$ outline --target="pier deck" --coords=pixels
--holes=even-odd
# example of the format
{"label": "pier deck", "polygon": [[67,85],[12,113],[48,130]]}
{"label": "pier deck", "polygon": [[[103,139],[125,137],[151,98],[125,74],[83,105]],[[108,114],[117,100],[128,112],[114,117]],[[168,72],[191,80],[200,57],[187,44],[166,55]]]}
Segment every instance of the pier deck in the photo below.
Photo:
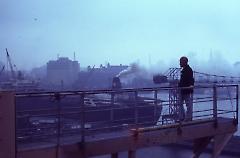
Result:
{"label": "pier deck", "polygon": [[[178,143],[184,141],[192,142],[193,146],[193,157],[198,157],[211,142],[212,146],[212,157],[215,158],[219,156],[222,150],[237,130],[238,120],[238,85],[215,86],[210,88],[209,96],[196,94],[193,100],[194,108],[193,117],[191,121],[181,121],[176,117],[178,114],[178,101],[176,96],[167,100],[160,97],[166,98],[166,92],[177,94],[175,89],[171,87],[159,88],[135,89],[129,89],[117,91],[64,92],[24,94],[15,94],[11,92],[7,92],[1,93],[0,102],[3,106],[4,116],[1,120],[2,132],[0,140],[1,154],[8,158],[43,158],[86,158],[94,156],[110,154],[112,158],[117,158],[119,152],[128,151],[128,158],[135,158],[137,149],[160,145]],[[33,103],[37,105],[41,105],[48,100],[52,102],[47,104],[48,109],[41,107],[21,110],[20,106],[28,107],[27,103]],[[118,94],[122,97],[124,93],[128,94],[132,99],[122,101]],[[44,98],[42,103],[39,99],[34,103],[32,98]],[[88,104],[90,98],[95,104]],[[122,118],[123,115],[130,118]],[[223,91],[228,91],[228,93],[223,93]],[[26,100],[21,100],[21,98],[26,98]],[[161,113],[157,113],[160,108]],[[109,95],[107,99],[104,96]],[[221,92],[218,96],[217,92]]]}

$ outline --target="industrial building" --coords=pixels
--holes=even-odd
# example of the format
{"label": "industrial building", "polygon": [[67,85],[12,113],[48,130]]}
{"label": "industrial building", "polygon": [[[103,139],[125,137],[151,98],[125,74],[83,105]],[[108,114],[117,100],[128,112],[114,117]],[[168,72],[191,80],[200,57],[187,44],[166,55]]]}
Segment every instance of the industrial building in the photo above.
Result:
{"label": "industrial building", "polygon": [[50,84],[56,86],[67,87],[71,85],[77,80],[79,71],[80,71],[80,65],[77,60],[76,62],[75,60],[73,61],[66,57],[60,57],[56,60],[52,60],[47,63],[47,79]]}

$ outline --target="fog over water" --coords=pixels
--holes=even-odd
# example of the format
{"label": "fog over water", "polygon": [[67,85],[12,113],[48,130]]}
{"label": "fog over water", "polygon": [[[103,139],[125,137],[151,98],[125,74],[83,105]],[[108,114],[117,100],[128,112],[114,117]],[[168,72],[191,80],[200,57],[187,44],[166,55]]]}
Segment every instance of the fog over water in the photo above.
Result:
{"label": "fog over water", "polygon": [[81,66],[106,64],[107,61],[113,64],[129,64],[138,60],[144,66],[154,65],[161,66],[163,61],[167,64],[175,65],[180,56],[185,55],[191,55],[191,65],[196,65],[195,59],[197,59],[199,65],[209,66],[204,61],[208,60],[211,52],[213,56],[218,56],[218,52],[222,53],[222,58],[230,64],[240,61],[239,51],[240,31],[239,33],[240,22],[239,18],[240,14],[239,6],[240,2],[236,0],[214,0],[210,1],[204,0],[198,1],[184,0],[180,1],[176,0],[170,1],[148,0],[137,1],[121,0],[114,1],[110,0],[93,0],[89,1],[79,0],[62,1],[52,0],[42,0],[34,1],[22,0],[21,3],[14,0],[0,0],[0,21],[1,25],[0,34],[0,61],[5,62],[5,48],[8,48],[14,62],[19,69],[29,69],[43,65],[49,60],[55,59],[59,56],[66,56],[72,59],[75,51],[76,59],[80,62]]}
{"label": "fog over water", "polygon": [[[237,62],[233,64],[230,62],[226,60],[225,55],[219,52],[214,52],[210,53],[208,58],[204,59],[198,58],[198,54],[196,53],[190,53],[185,56],[187,56],[189,60],[189,64],[192,68],[195,71],[209,74],[214,75],[222,75],[227,76],[240,77],[240,63]],[[142,76],[140,77],[151,79],[153,75],[158,74],[162,74],[166,73],[169,68],[176,68],[180,67],[179,64],[179,59],[173,60],[167,61],[162,60],[154,64],[150,64],[146,66],[142,63],[139,61],[133,62],[129,64],[129,68],[123,71],[118,74],[119,77],[124,78],[131,77],[131,75],[138,76]]]}
{"label": "fog over water", "polygon": [[[0,73],[7,60],[5,49],[8,49],[13,64],[19,70],[26,70],[30,72],[34,68],[39,68],[34,72],[38,73],[37,78],[42,78],[46,77],[46,63],[50,60],[57,60],[58,57],[67,57],[73,60],[75,55],[80,64],[81,71],[89,65],[98,68],[100,64],[107,65],[108,62],[112,65],[129,65],[130,67],[117,75],[126,82],[134,75],[152,80],[154,74],[164,74],[171,67],[179,67],[179,58],[182,56],[187,56],[189,60],[189,64],[195,71],[217,75],[236,76],[240,76],[240,15],[240,0],[169,0],[142,0],[138,1],[132,0],[23,0],[19,1],[13,0],[0,0]],[[138,158],[157,158],[161,157],[174,158],[183,158],[190,157],[191,151],[187,149],[183,149],[176,147],[168,147],[163,146],[140,150],[136,153]],[[127,157],[127,153],[125,152],[120,154],[120,158]],[[202,157],[209,157],[209,153],[204,153]],[[235,158],[230,156],[222,156],[219,158]],[[106,158],[111,156],[100,156],[99,158]],[[45,83],[46,79],[41,82]]]}
{"label": "fog over water", "polygon": [[[187,158],[191,157],[192,153],[193,152],[189,149],[174,146],[170,146],[168,145],[166,146],[159,146],[147,148],[145,148],[137,150],[136,157],[139,158],[163,158]],[[236,158],[239,156],[222,155],[218,157],[221,158]],[[211,157],[211,154],[209,153],[204,153],[199,157],[202,158],[207,158]],[[125,158],[128,156],[127,153],[128,152],[121,152],[119,157],[121,158]],[[93,157],[94,158],[108,158],[111,156],[109,155],[103,155],[105,156],[101,156]]]}

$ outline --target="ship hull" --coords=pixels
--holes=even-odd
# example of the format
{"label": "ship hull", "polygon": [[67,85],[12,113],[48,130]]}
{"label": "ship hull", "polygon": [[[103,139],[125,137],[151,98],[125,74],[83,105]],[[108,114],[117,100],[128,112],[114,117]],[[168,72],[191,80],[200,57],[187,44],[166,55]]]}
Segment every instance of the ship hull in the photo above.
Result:
{"label": "ship hull", "polygon": [[93,132],[109,131],[121,128],[136,126],[156,125],[157,122],[161,114],[162,106],[159,104],[149,103],[139,97],[137,102],[128,98],[121,99],[117,98],[112,103],[110,98],[100,99],[93,97],[84,99],[84,105],[82,105],[79,96],[72,96],[70,97],[64,97],[57,100],[53,97],[24,97],[16,98],[17,137],[23,140],[28,138],[35,139],[43,138],[43,135],[50,135],[54,137],[59,131],[65,135],[80,134],[83,125],[89,134]]}

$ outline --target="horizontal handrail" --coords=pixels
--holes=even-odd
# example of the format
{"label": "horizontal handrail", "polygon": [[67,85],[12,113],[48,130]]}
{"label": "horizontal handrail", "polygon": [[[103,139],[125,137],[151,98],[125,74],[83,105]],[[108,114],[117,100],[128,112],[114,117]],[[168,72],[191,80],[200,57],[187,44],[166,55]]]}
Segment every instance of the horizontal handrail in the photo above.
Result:
{"label": "horizontal handrail", "polygon": [[[16,93],[16,101],[17,141],[21,141],[21,143],[26,143],[34,141],[40,141],[41,137],[45,142],[48,135],[54,136],[60,139],[66,135],[73,133],[82,136],[83,141],[85,136],[102,132],[118,130],[125,130],[130,126],[139,127],[163,126],[166,124],[174,124],[178,121],[179,93],[181,89],[189,89],[189,87],[151,87],[152,88],[132,88],[116,90],[72,91],[51,92],[29,93]],[[204,119],[216,119],[218,116],[238,119],[238,85],[214,85],[212,86],[198,86],[190,87],[194,89],[193,103],[194,107],[193,114],[193,121]],[[196,90],[203,89],[204,93]],[[37,104],[35,105],[35,98]],[[229,91],[232,93],[227,93]]]}

